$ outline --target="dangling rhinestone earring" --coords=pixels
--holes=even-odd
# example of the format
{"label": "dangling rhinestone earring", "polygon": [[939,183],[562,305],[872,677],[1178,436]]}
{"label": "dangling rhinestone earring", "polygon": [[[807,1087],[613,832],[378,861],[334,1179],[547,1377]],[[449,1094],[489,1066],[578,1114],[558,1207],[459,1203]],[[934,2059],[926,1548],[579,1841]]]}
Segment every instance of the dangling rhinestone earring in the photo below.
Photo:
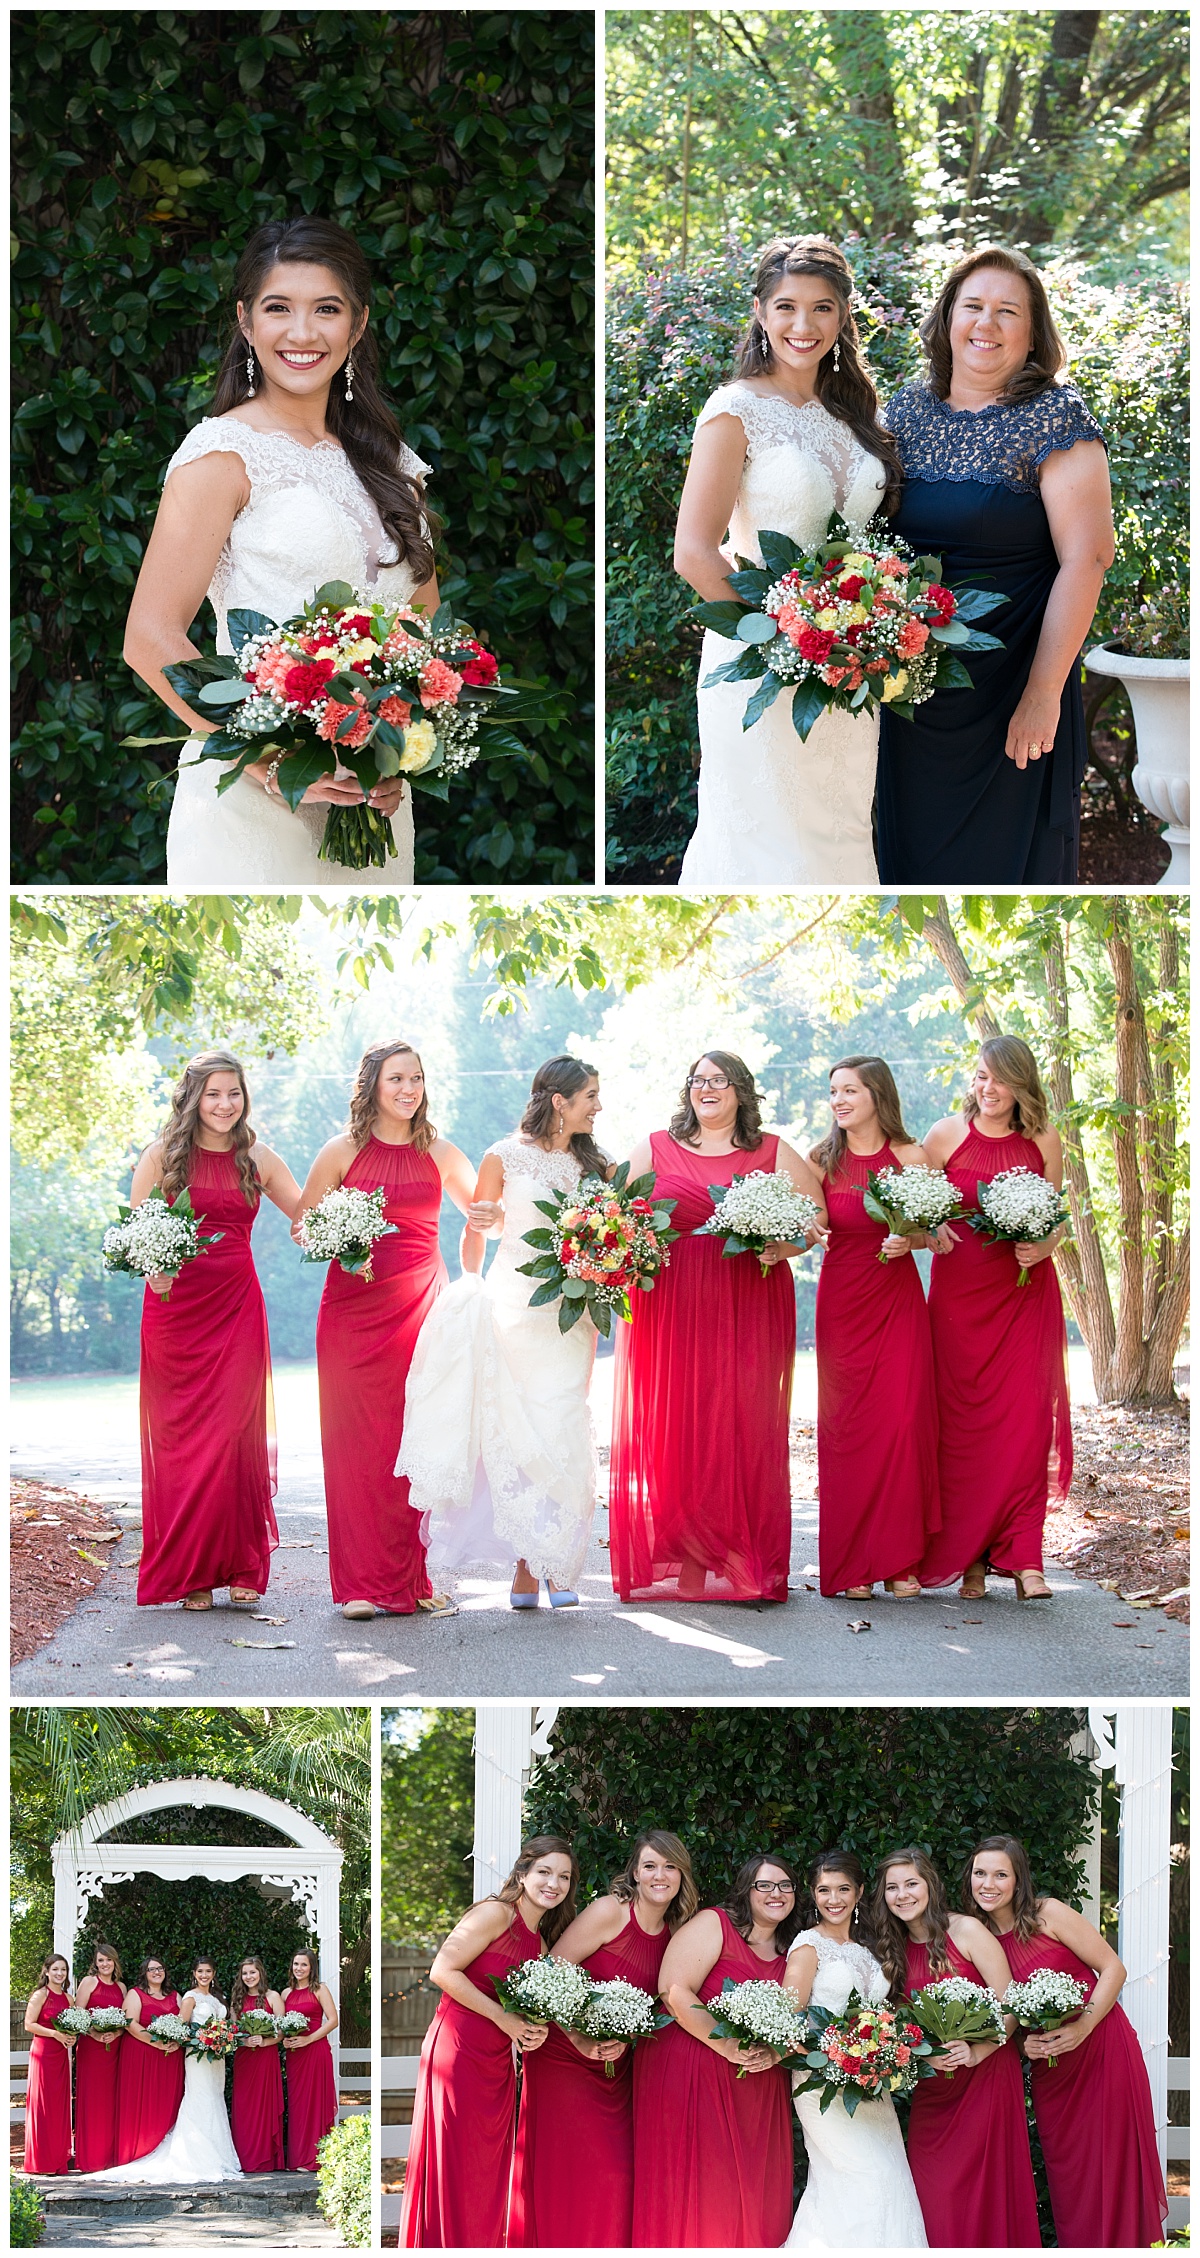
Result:
{"label": "dangling rhinestone earring", "polygon": [[765,362],[770,356],[770,349],[765,327],[760,326],[759,345],[760,356]]}
{"label": "dangling rhinestone earring", "polygon": [[345,368],[345,398],[347,402],[352,402],[353,398],[352,384],[353,376],[352,349],[348,353]]}
{"label": "dangling rhinestone earring", "polygon": [[835,373],[840,370],[840,336],[835,342],[832,359],[833,361],[833,368]]}
{"label": "dangling rhinestone earring", "polygon": [[252,399],[255,395],[255,363],[252,349],[248,348],[246,363],[246,376],[248,388],[248,397]]}

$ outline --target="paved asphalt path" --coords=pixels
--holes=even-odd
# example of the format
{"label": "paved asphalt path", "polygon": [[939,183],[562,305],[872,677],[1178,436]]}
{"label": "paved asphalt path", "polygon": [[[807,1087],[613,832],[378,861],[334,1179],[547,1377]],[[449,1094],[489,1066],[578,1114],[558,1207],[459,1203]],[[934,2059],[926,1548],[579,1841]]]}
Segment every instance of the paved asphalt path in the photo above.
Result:
{"label": "paved asphalt path", "polygon": [[600,1511],[576,1609],[512,1612],[505,1580],[464,1582],[454,1619],[379,1617],[367,1623],[347,1623],[330,1602],[319,1450],[311,1416],[311,1376],[285,1366],[276,1372],[280,1437],[279,1548],[262,1614],[285,1620],[266,1624],[221,1599],[210,1615],[134,1605],[138,1530],[135,1382],[126,1401],[109,1391],[86,1437],[18,1402],[12,1472],[80,1488],[110,1505],[129,1530],[97,1592],[37,1655],[12,1671],[12,1698],[153,1699],[158,1695],[222,1700],[274,1698],[724,1700],[1020,1700],[1187,1696],[1188,1633],[1155,1609],[1138,1609],[1050,1564],[1051,1602],[1017,1604],[1011,1584],[993,1578],[986,1602],[967,1606],[933,1592],[906,1603],[878,1595],[871,1604],[822,1600],[815,1584],[817,1502],[794,1499],[791,1595],[787,1606],[621,1605],[614,1600],[608,1571],[607,1512]]}

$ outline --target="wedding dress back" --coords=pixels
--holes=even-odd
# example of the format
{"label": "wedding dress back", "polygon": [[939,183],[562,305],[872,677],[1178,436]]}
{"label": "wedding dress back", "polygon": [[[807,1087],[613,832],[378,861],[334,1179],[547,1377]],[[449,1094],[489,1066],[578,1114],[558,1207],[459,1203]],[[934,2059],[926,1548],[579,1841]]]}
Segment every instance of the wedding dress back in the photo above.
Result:
{"label": "wedding dress back", "polygon": [[[96,2177],[139,2184],[199,2184],[243,2177],[233,2143],[224,2101],[225,2061],[205,2061],[189,2055],[185,2061],[183,2099],[173,2127],[153,2152]],[[199,2025],[226,2018],[225,2006],[212,1995],[195,1994],[190,2019]],[[138,2043],[127,2038],[123,2044]]]}
{"label": "wedding dress back", "polygon": [[[817,2249],[925,2249],[928,2242],[891,2095],[860,2101],[852,2117],[838,2099],[824,2114],[820,2108],[820,2087],[805,2088],[797,2072],[795,2107],[802,2126],[809,2163],[808,2181],[786,2247]],[[791,1951],[808,1944],[816,1951],[818,1963],[810,2001],[836,2015],[844,2012],[852,1993],[870,2004],[881,2003],[888,1995],[888,1982],[877,1960],[866,1947],[851,1940],[843,1944],[814,1928],[795,1937]]]}
{"label": "wedding dress back", "polygon": [[[251,489],[217,561],[208,593],[217,621],[216,649],[231,654],[227,613],[236,608],[258,611],[277,624],[300,611],[323,584],[339,580],[391,604],[407,603],[416,592],[416,575],[383,528],[376,505],[341,446],[328,439],[311,447],[285,433],[258,431],[234,416],[205,419],[190,431],[169,462],[165,476],[213,452],[234,453],[241,458]],[[292,811],[244,777],[218,798],[221,764],[194,760],[195,740],[184,751],[168,832],[168,883],[219,891],[240,883],[363,884],[363,875],[317,859],[328,810],[323,802]],[[410,883],[413,872],[412,796],[408,787],[392,825],[399,855],[384,874],[395,882]],[[429,468],[407,447],[400,448],[400,469],[421,480]]]}

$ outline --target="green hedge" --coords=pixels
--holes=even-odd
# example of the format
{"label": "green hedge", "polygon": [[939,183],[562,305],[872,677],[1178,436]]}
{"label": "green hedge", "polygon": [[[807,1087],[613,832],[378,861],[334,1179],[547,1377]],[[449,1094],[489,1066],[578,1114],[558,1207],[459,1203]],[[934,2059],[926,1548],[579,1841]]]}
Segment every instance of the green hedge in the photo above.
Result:
{"label": "green hedge", "polygon": [[338,2229],[345,2245],[355,2248],[369,2243],[371,2224],[371,2133],[369,2117],[359,2116],[346,2119],[323,2137],[318,2146],[317,2202],[321,2214]]}
{"label": "green hedge", "polygon": [[33,2247],[40,2243],[45,2233],[46,2219],[39,2194],[35,2188],[14,2170],[10,2169],[10,2249]]}
{"label": "green hedge", "polygon": [[[101,883],[160,879],[170,790],[155,759],[117,749],[164,714],[122,662],[123,624],[169,457],[210,401],[236,257],[253,227],[300,210],[336,218],[360,241],[379,283],[371,313],[388,393],[411,443],[436,469],[430,492],[446,525],[438,560],[443,587],[518,671],[561,689],[560,718],[530,726],[533,767],[482,757],[447,808],[419,799],[418,879],[591,880],[593,807],[591,486],[592,119],[594,16],[589,12],[209,12],[26,12],[12,22],[17,151],[16,301],[15,870],[25,880]],[[195,632],[212,635],[207,603]]]}
{"label": "green hedge", "polygon": [[[607,364],[606,509],[608,531],[607,668],[608,875],[619,880],[673,880],[693,825],[699,752],[694,703],[699,634],[686,618],[694,595],[671,567],[674,524],[697,412],[710,392],[729,378],[733,342],[744,324],[755,262],[746,249],[732,244],[726,253],[690,270],[649,275],[612,296]],[[1118,556],[1101,598],[1097,634],[1130,602],[1162,586],[1186,583],[1188,546],[1188,357],[1182,295],[1172,282],[1154,273],[1111,284],[1064,258],[1043,267],[1072,361],[1071,372],[1106,431],[1113,477]],[[933,297],[946,264],[944,254],[893,252],[852,236],[842,244],[858,278],[860,327],[882,400],[924,367],[915,325]]]}
{"label": "green hedge", "polygon": [[552,1735],[553,1760],[536,1768],[527,1799],[527,1830],[560,1832],[572,1841],[582,1869],[581,1902],[606,1889],[639,1829],[653,1825],[677,1832],[691,1853],[702,1904],[723,1901],[739,1864],[756,1851],[771,1847],[806,1865],[817,1852],[835,1845],[855,1850],[869,1871],[889,1850],[911,1841],[927,1846],[954,1894],[961,1864],[981,1835],[1011,1831],[1026,1841],[1039,1887],[1077,1903],[1082,1879],[1079,1845],[1091,1833],[1096,1781],[1086,1760],[1068,1753],[1081,1719],[1073,1710],[979,1709],[732,1708],[627,1710],[606,1707],[560,1711]]}

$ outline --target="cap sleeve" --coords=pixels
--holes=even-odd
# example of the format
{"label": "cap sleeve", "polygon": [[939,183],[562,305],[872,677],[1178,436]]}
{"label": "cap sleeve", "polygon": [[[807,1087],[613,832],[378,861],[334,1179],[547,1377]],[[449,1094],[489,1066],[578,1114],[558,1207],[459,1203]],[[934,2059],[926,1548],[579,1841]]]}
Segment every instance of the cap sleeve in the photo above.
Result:
{"label": "cap sleeve", "polygon": [[402,442],[399,457],[399,467],[407,475],[422,483],[432,472],[432,466],[423,461],[407,444]]}
{"label": "cap sleeve", "polygon": [[901,387],[881,410],[880,419],[884,426],[899,438],[910,424],[918,405],[919,387],[909,384]]}
{"label": "cap sleeve", "polygon": [[752,395],[748,396],[743,388],[735,384],[719,387],[704,404],[697,418],[695,427],[697,431],[706,423],[722,415],[732,415],[742,424],[748,447],[751,435],[750,419],[747,411]]}
{"label": "cap sleeve", "polygon": [[214,452],[234,453],[240,457],[250,480],[254,484],[257,455],[255,443],[259,436],[250,427],[240,423],[232,423],[222,418],[203,419],[190,431],[170,459],[163,474],[164,482],[175,468],[184,466]]}
{"label": "cap sleeve", "polygon": [[1050,386],[1030,404],[1035,412],[1030,461],[1035,470],[1053,453],[1068,450],[1081,441],[1097,441],[1106,446],[1103,432],[1075,385],[1065,384]]}

